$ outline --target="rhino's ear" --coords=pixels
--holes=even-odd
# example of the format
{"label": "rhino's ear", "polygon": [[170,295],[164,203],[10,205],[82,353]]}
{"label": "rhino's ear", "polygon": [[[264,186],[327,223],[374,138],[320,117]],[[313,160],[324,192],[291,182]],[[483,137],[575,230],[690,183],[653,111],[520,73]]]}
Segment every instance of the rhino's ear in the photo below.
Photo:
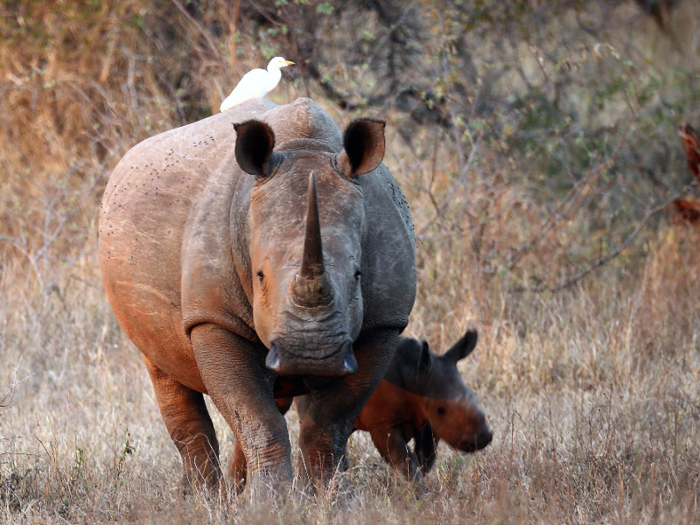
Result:
{"label": "rhino's ear", "polygon": [[236,140],[235,152],[236,160],[240,167],[247,173],[260,177],[266,176],[269,172],[271,167],[274,166],[277,154],[273,153],[273,149],[275,142],[274,134],[271,128],[263,122],[256,120],[252,120],[233,125],[237,135]]}
{"label": "rhino's ear", "polygon": [[336,156],[336,164],[339,171],[349,177],[365,174],[377,168],[382,161],[385,150],[385,139],[384,134],[385,122],[371,119],[355,119],[346,129],[344,133],[344,150]]}
{"label": "rhino's ear", "polygon": [[476,330],[469,329],[462,338],[458,341],[445,353],[445,357],[456,363],[460,360],[468,356],[474,349],[476,345],[478,336]]}

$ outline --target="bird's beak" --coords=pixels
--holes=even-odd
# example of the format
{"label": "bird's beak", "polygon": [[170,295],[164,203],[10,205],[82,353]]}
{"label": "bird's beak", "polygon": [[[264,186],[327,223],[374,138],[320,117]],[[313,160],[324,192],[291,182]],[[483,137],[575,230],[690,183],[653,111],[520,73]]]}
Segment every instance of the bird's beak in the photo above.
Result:
{"label": "bird's beak", "polygon": [[295,63],[291,61],[285,61],[285,66],[294,65],[295,65]]}

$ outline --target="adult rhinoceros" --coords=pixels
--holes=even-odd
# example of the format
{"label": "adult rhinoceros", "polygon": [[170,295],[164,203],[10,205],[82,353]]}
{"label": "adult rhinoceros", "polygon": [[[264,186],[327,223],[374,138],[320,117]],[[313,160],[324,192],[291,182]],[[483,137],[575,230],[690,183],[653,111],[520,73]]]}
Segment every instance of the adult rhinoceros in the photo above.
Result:
{"label": "adult rhinoceros", "polygon": [[292,480],[291,449],[285,421],[275,404],[275,398],[311,391],[311,407],[301,422],[300,443],[305,476],[328,479],[342,460],[356,418],[384,374],[412,308],[416,284],[413,229],[406,201],[388,169],[381,163],[384,152],[384,122],[362,119],[352,122],[342,135],[330,117],[307,98],[282,107],[257,99],[201,121],[153,137],[132,148],[117,165],[107,185],[101,209],[99,247],[102,275],[108,298],[123,329],[143,354],[165,424],[182,457],[186,479],[213,484],[220,479],[217,438],[202,395],[209,395],[241,443],[249,470],[249,487],[265,482],[284,485]]}

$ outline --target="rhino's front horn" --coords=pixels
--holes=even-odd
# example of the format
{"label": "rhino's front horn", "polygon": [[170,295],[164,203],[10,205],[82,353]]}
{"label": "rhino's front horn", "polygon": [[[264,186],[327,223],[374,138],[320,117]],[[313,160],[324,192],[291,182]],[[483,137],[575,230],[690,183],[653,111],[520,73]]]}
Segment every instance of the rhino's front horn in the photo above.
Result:
{"label": "rhino's front horn", "polygon": [[305,237],[300,271],[292,285],[294,301],[298,304],[309,307],[316,307],[330,304],[332,300],[332,290],[324,269],[324,260],[319,215],[315,173],[311,172],[309,179],[308,200]]}
{"label": "rhino's front horn", "polygon": [[323,251],[318,206],[318,200],[315,173],[312,171],[309,178],[307,212],[303,254],[300,273],[300,277],[307,279],[314,279],[320,277],[324,272]]}

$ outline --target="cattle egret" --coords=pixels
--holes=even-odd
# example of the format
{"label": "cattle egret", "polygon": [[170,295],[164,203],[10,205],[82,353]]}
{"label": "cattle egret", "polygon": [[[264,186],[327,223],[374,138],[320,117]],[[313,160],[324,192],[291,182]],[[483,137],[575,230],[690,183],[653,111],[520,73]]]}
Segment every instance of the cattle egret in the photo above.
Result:
{"label": "cattle egret", "polygon": [[222,103],[219,110],[222,112],[249,99],[263,97],[277,86],[281,78],[281,68],[295,64],[281,57],[275,57],[268,64],[267,69],[256,68],[245,74],[231,93]]}

